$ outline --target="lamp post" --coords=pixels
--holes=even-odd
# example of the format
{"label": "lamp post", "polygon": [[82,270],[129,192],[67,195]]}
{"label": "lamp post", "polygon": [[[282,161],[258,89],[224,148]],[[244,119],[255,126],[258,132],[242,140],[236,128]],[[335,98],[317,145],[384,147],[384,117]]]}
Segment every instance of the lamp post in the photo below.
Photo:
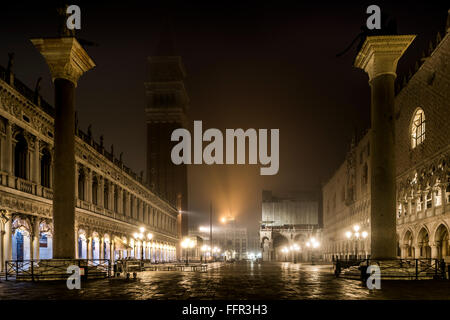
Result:
{"label": "lamp post", "polygon": [[284,253],[285,257],[285,262],[287,262],[287,254],[289,253],[289,249],[288,247],[284,247],[280,250]]}
{"label": "lamp post", "polygon": [[314,250],[320,247],[320,242],[319,242],[313,237],[311,237],[307,243],[306,244],[306,245],[311,253],[311,265],[314,265]]}
{"label": "lamp post", "polygon": [[297,257],[299,250],[300,252],[300,247],[295,243],[290,247],[290,252],[291,250],[293,257],[293,261],[295,265],[297,262]]}
{"label": "lamp post", "polygon": [[347,231],[345,234],[347,238],[349,241],[354,240],[355,246],[355,259],[358,259],[358,243],[361,238],[364,239],[366,239],[368,235],[369,234],[365,231],[360,232],[360,226],[358,225],[354,225],[353,228],[353,232],[351,231]]}
{"label": "lamp post", "polygon": [[[212,249],[209,248],[211,247],[207,245],[203,245],[201,248],[202,255],[201,256],[201,262],[203,262],[204,255]],[[207,259],[206,258],[205,256],[205,263]]]}
{"label": "lamp post", "polygon": [[190,264],[189,263],[189,256],[188,258],[189,249],[191,249],[195,246],[195,242],[191,239],[187,238],[181,243],[182,248],[185,249],[186,253],[186,265]]}

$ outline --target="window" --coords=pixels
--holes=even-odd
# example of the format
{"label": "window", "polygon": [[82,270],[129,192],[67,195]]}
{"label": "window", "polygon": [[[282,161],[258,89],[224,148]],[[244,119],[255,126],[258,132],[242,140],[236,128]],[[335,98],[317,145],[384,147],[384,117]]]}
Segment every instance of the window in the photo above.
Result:
{"label": "window", "polygon": [[419,109],[417,109],[413,117],[411,128],[411,140],[412,148],[416,147],[424,141],[425,137],[425,116],[423,111],[420,107]]}
{"label": "window", "polygon": [[122,205],[123,203],[122,213],[125,215],[127,215],[127,198],[126,191],[123,191],[123,201]]}
{"label": "window", "polygon": [[428,209],[432,208],[432,191],[430,191],[426,196],[426,208]]}
{"label": "window", "polygon": [[84,170],[81,169],[79,173],[78,180],[78,197],[79,199],[84,201],[85,199],[85,177]]}
{"label": "window", "polygon": [[450,203],[450,184],[449,184],[446,189],[447,201],[447,203]]}
{"label": "window", "polygon": [[367,163],[365,163],[363,169],[362,177],[362,181],[363,185],[367,185],[368,181],[368,167]]}
{"label": "window", "polygon": [[49,151],[45,148],[42,153],[41,164],[41,185],[47,188],[50,188],[50,178],[51,160],[51,156]]}
{"label": "window", "polygon": [[434,193],[435,201],[435,206],[440,206],[442,203],[442,197],[441,199],[442,195],[442,192],[440,187],[436,187],[438,188],[432,193]]}
{"label": "window", "polygon": [[14,166],[15,176],[23,179],[27,179],[27,164],[28,150],[28,146],[27,142],[22,134],[17,135],[17,142],[15,146],[14,155],[14,160],[15,168]]}
{"label": "window", "polygon": [[417,212],[423,211],[422,210],[423,196],[421,195],[418,199],[416,209]]}

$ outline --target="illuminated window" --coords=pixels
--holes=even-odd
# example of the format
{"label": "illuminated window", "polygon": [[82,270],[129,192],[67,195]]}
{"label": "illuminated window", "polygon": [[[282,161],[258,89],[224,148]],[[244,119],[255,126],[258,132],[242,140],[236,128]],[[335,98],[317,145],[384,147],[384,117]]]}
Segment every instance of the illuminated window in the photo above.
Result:
{"label": "illuminated window", "polygon": [[435,201],[435,206],[440,206],[442,203],[442,195],[441,188],[439,187],[434,191]]}
{"label": "illuminated window", "polygon": [[420,107],[415,113],[413,119],[411,129],[411,138],[412,148],[416,147],[424,141],[425,137],[425,116],[423,111]]}
{"label": "illuminated window", "polygon": [[426,208],[428,209],[432,208],[432,191],[430,191],[426,196]]}

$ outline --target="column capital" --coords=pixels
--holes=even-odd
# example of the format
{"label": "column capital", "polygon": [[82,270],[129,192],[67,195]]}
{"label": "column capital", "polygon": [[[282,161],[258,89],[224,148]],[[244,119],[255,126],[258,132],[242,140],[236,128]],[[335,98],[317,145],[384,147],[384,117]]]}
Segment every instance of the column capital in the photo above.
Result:
{"label": "column capital", "polygon": [[81,75],[96,66],[95,64],[84,49],[76,39],[75,37],[60,37],[58,38],[41,38],[31,39],[31,41],[34,45],[44,57],[49,67],[53,81],[59,78],[69,80],[76,86]]}
{"label": "column capital", "polygon": [[394,75],[396,78],[396,70],[398,61],[415,38],[415,35],[383,35],[381,36],[368,36],[354,61],[354,66],[364,70],[369,76],[370,81],[381,75],[388,74]]}

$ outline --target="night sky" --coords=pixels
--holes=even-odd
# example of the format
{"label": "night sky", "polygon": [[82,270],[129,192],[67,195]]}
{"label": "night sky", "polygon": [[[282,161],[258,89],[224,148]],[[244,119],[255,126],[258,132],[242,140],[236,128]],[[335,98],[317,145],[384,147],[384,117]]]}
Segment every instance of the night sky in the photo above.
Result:
{"label": "night sky", "polygon": [[[182,1],[111,2],[73,1],[81,7],[82,21],[78,37],[100,44],[86,49],[98,66],[80,79],[77,90],[76,104],[80,128],[85,132],[90,123],[96,141],[102,133],[108,150],[113,143],[116,156],[122,151],[125,164],[138,173],[145,169],[146,151],[144,82],[148,77],[146,60],[155,50],[166,15],[170,17],[175,37],[176,50],[183,60],[187,71],[186,86],[190,97],[189,122],[202,119],[204,128],[256,128],[280,128],[280,170],[276,176],[259,176],[260,165],[191,165],[188,170],[189,180],[190,227],[208,223],[210,200],[215,208],[215,220],[231,211],[239,225],[244,225],[256,233],[261,217],[261,189],[268,189],[283,195],[316,188],[329,178],[343,160],[354,131],[363,132],[369,125],[370,92],[365,73],[352,67],[355,48],[339,59],[335,56],[351,42],[367,19],[366,8],[372,4],[380,5],[383,14],[388,13],[397,19],[399,33],[419,35],[399,65],[399,74],[406,74],[431,40],[435,41],[437,31],[444,31],[448,7],[431,1],[415,4],[405,1],[326,2],[238,1]],[[33,89],[39,76],[43,77],[41,93],[48,102],[53,103],[53,90],[48,69],[43,59],[28,39],[35,37],[55,36],[57,32],[56,10],[50,6],[27,2],[20,4],[2,5],[0,16],[0,64],[6,67],[9,52],[16,52],[14,69],[15,75]]]}

